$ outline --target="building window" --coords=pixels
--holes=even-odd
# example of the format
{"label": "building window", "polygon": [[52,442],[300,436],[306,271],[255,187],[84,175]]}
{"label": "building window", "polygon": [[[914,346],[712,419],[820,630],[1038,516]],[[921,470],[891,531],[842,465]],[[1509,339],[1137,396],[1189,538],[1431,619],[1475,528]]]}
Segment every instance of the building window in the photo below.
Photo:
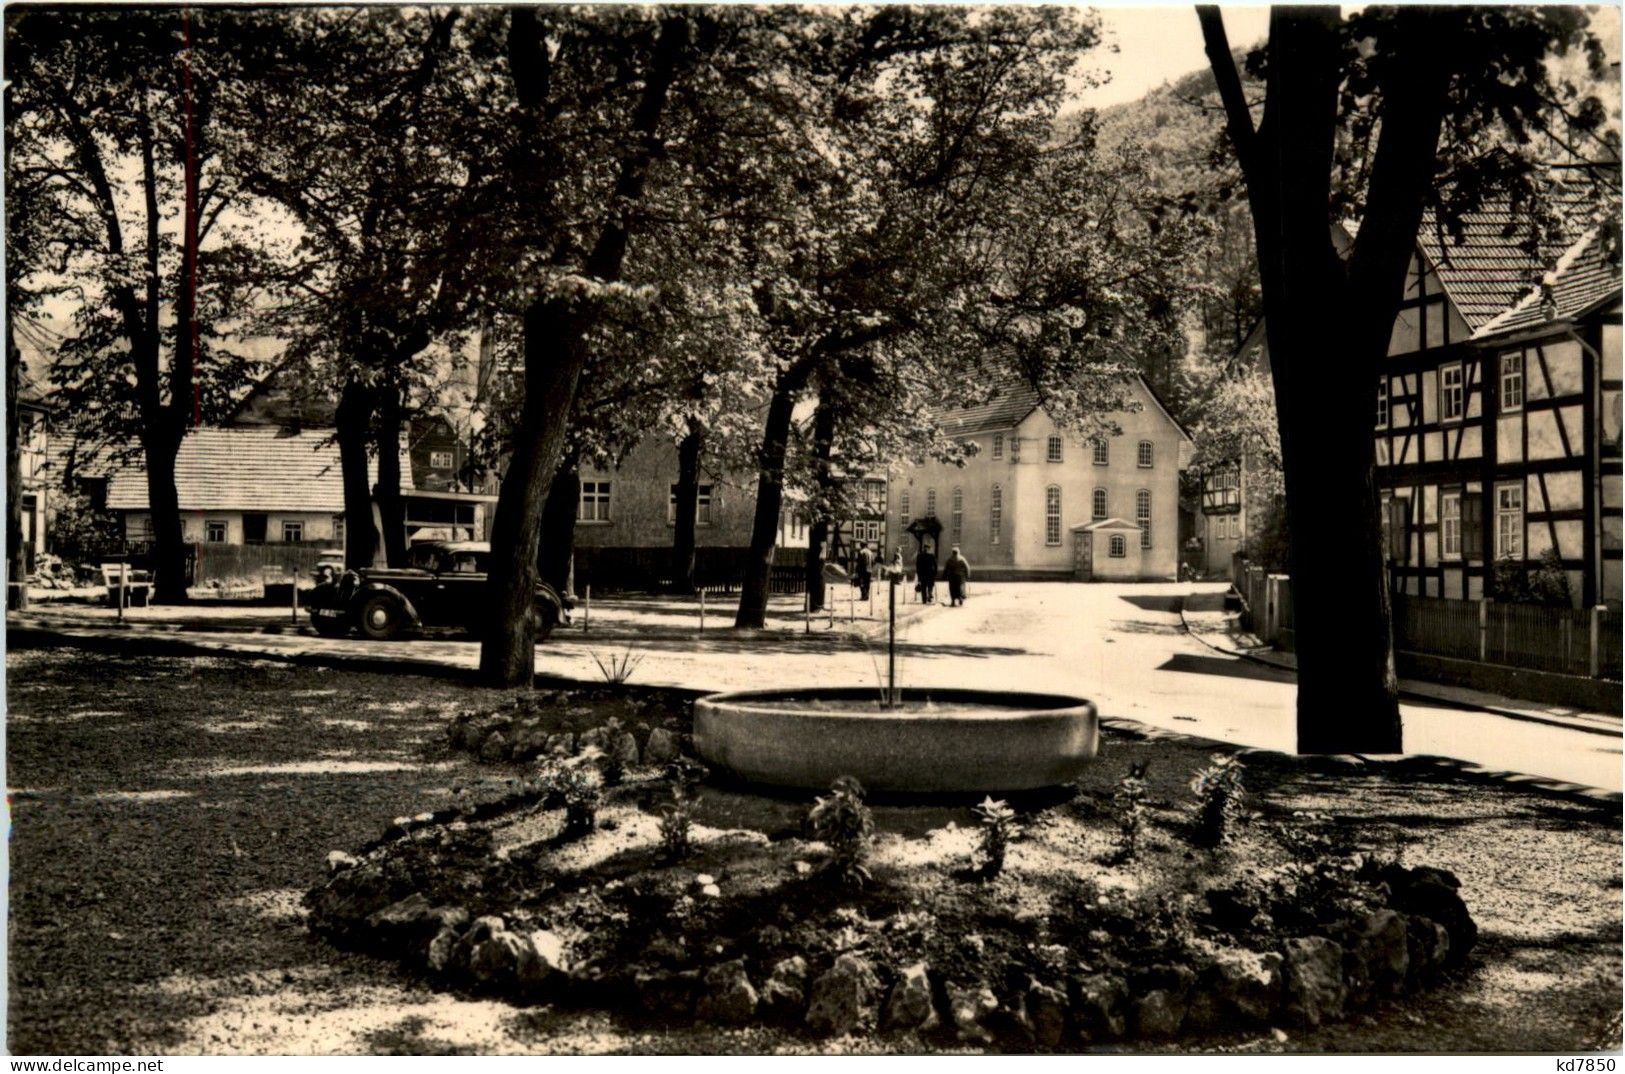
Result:
{"label": "building window", "polygon": [[1045,542],[1047,546],[1059,546],[1061,542],[1061,490],[1059,486],[1051,485],[1046,488],[1045,515]]}
{"label": "building window", "polygon": [[1141,532],[1140,548],[1149,550],[1152,546],[1151,513],[1151,494],[1149,490],[1142,489],[1137,491],[1136,500],[1136,519]]}
{"label": "building window", "polygon": [[804,527],[804,521],[799,511],[792,511],[790,514],[790,539],[801,539]]}
{"label": "building window", "polygon": [[995,484],[991,487],[989,524],[990,534],[990,544],[995,545],[999,544],[1002,527],[1002,486]]}
{"label": "building window", "polygon": [[931,518],[935,518],[937,515],[936,493],[934,488],[927,490],[926,499],[925,517]]}
{"label": "building window", "polygon": [[454,455],[452,451],[437,451],[430,452],[430,468],[439,470],[452,468],[454,464]]}
{"label": "building window", "polygon": [[1020,436],[1012,435],[1009,442],[1009,458],[1012,463],[1019,463],[1020,459],[1021,440]]}
{"label": "building window", "polygon": [[1154,447],[1151,441],[1141,440],[1138,445],[1137,464],[1139,468],[1151,468],[1154,464]]}
{"label": "building window", "polygon": [[611,481],[582,481],[578,515],[578,521],[589,522],[610,522]]}
{"label": "building window", "polygon": [[1113,558],[1126,558],[1126,540],[1122,535],[1118,534],[1110,535],[1109,542],[1109,556]]}
{"label": "building window", "polygon": [[885,481],[878,479],[865,479],[862,485],[859,512],[865,518],[879,519],[884,517],[887,485]]}
{"label": "building window", "polygon": [[1519,410],[1522,406],[1524,397],[1523,376],[1523,352],[1513,352],[1501,356],[1500,392],[1500,405],[1502,410]]}
{"label": "building window", "polygon": [[225,543],[227,539],[227,523],[223,521],[206,521],[205,526],[205,543]]}
{"label": "building window", "polygon": [[994,433],[992,440],[992,459],[1002,459],[1004,455],[1004,435],[1001,433]]}
{"label": "building window", "polygon": [[1063,444],[1062,437],[1058,435],[1050,435],[1047,441],[1047,462],[1058,463],[1063,461]]}
{"label": "building window", "polygon": [[301,542],[304,538],[303,522],[291,521],[284,521],[282,532],[282,541],[287,542]]}
{"label": "building window", "polygon": [[1460,420],[1463,415],[1464,404],[1463,383],[1463,366],[1459,363],[1452,363],[1439,368],[1440,415],[1442,421]]}
{"label": "building window", "polygon": [[1109,448],[1107,440],[1103,437],[1093,441],[1092,448],[1094,465],[1104,466],[1109,464]]}
{"label": "building window", "polygon": [[344,547],[346,531],[346,518],[343,514],[333,515],[332,524],[333,539],[342,547]]}
{"label": "building window", "polygon": [[1376,406],[1376,427],[1380,429],[1388,426],[1390,418],[1389,413],[1389,384],[1388,379],[1386,375],[1379,377],[1377,389]]}
{"label": "building window", "polygon": [[1521,484],[1508,484],[1496,486],[1496,513],[1497,525],[1495,550],[1497,558],[1521,559],[1524,553],[1523,488]]}
{"label": "building window", "polygon": [[951,539],[955,542],[962,540],[963,518],[963,493],[961,488],[955,487],[951,493]]}
{"label": "building window", "polygon": [[[695,525],[700,526],[708,526],[712,524],[712,486],[708,484],[697,485],[697,494],[695,514]],[[668,509],[668,524],[675,525],[677,517],[677,494],[679,486],[673,483],[669,488]]]}
{"label": "building window", "polygon": [[900,528],[905,529],[912,520],[910,498],[910,493],[906,490],[900,492],[899,499],[899,506]]}
{"label": "building window", "polygon": [[1441,492],[1440,503],[1441,543],[1441,557],[1448,559],[1460,559],[1462,555],[1462,499],[1460,491]]}
{"label": "building window", "polygon": [[1092,520],[1101,520],[1107,518],[1107,491],[1103,488],[1094,488],[1092,494]]}

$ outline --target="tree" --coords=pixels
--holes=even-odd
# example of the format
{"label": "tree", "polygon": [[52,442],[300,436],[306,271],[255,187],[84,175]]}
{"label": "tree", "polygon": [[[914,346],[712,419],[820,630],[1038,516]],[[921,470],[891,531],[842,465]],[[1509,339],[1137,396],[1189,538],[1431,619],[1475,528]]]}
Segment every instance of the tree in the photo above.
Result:
{"label": "tree", "polygon": [[[1052,138],[1065,75],[1095,36],[1094,22],[1062,9],[966,11],[885,8],[844,12],[795,71],[794,105],[815,133],[791,127],[782,147],[784,223],[768,231],[751,268],[775,366],[755,466],[759,475],[752,538],[735,626],[762,627],[784,489],[793,468],[792,419],[798,401],[812,389],[863,402],[861,421],[830,415],[831,451],[846,476],[858,476],[871,459],[898,459],[897,441],[907,439],[914,452],[934,440],[930,412],[952,388],[969,377],[979,356],[969,310],[988,296],[992,264],[989,253],[1001,188],[1037,166]],[[831,486],[814,474],[812,488],[826,494]],[[828,519],[829,506],[814,502],[815,512]]]}
{"label": "tree", "polygon": [[[1578,8],[1374,7],[1344,19],[1335,8],[1272,8],[1268,47],[1252,64],[1266,84],[1261,115],[1247,100],[1217,7],[1197,7],[1209,58],[1225,110],[1228,137],[1244,174],[1258,256],[1289,519],[1299,675],[1297,726],[1300,752],[1398,752],[1402,747],[1388,585],[1381,550],[1370,419],[1375,404],[1376,368],[1386,349],[1425,207],[1434,203],[1446,218],[1505,190],[1537,209],[1541,174],[1530,148],[1560,103],[1580,127],[1601,122],[1601,108],[1577,99],[1547,68],[1548,55],[1581,46],[1600,65],[1600,48],[1585,35],[1586,15]],[[1348,216],[1358,217],[1358,233],[1346,260],[1334,248],[1330,225]]]}
{"label": "tree", "polygon": [[[589,353],[589,340],[606,294],[626,291],[621,281],[636,212],[663,144],[661,131],[673,85],[694,56],[696,23],[704,30],[710,21],[689,8],[651,14],[638,11],[615,12],[587,21],[577,14],[525,8],[511,12],[507,36],[508,68],[518,102],[510,175],[528,211],[558,210],[547,202],[561,169],[548,155],[602,148],[602,157],[588,159],[609,178],[607,189],[595,190],[600,208],[578,232],[583,245],[554,243],[554,268],[523,312],[524,398],[492,529],[492,568],[485,593],[489,609],[481,649],[481,675],[492,684],[513,685],[530,681],[534,672],[534,624],[530,613],[536,577],[541,514],[564,446],[567,421]],[[610,103],[590,117],[612,123],[604,144],[595,147],[572,142],[559,127],[567,109],[589,93]]]}
{"label": "tree", "polygon": [[7,66],[14,106],[8,118],[8,183],[31,177],[42,182],[54,259],[84,299],[52,375],[63,403],[80,412],[96,403],[105,424],[129,430],[141,445],[154,535],[158,600],[185,600],[185,553],[174,474],[175,457],[187,429],[223,407],[248,376],[249,366],[209,330],[222,311],[209,307],[221,217],[239,196],[234,177],[217,165],[221,131],[215,104],[231,75],[229,43],[241,32],[241,15],[227,11],[58,9],[19,11],[7,21]]}
{"label": "tree", "polygon": [[[503,239],[518,227],[502,170],[488,158],[491,127],[508,103],[499,86],[476,67],[474,53],[486,23],[461,24],[458,10],[372,8],[357,10],[308,9],[274,13],[247,47],[254,78],[232,100],[232,119],[243,132],[229,160],[249,188],[280,205],[298,226],[299,238],[276,269],[263,268],[277,288],[277,302],[258,317],[261,330],[286,340],[285,360],[338,391],[335,419],[345,500],[348,565],[370,565],[381,537],[389,562],[399,564],[406,550],[399,460],[403,425],[435,385],[434,343],[458,348],[475,304],[509,263],[511,248]],[[377,498],[384,533],[374,530],[368,454],[377,459]]]}

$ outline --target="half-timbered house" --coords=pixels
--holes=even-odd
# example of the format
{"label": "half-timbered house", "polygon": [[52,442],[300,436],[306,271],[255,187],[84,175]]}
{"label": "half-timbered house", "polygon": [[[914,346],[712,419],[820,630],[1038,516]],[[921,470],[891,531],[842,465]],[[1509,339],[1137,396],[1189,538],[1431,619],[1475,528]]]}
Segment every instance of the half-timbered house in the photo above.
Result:
{"label": "half-timbered house", "polygon": [[[1497,565],[1558,567],[1564,574],[1572,604],[1582,607],[1621,601],[1621,280],[1616,225],[1577,226],[1563,245],[1533,255],[1521,246],[1509,211],[1489,209],[1469,215],[1457,237],[1426,223],[1411,262],[1386,361],[1377,373],[1374,448],[1387,558],[1395,591],[1414,595],[1474,599],[1493,595]],[[1262,324],[1243,346],[1265,362]],[[1224,517],[1223,506],[1214,503],[1209,521]]]}

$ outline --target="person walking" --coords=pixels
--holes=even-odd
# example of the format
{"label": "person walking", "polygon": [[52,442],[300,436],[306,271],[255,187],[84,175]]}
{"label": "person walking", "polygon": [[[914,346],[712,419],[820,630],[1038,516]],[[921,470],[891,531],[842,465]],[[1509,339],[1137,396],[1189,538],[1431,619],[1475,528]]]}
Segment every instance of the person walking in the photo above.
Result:
{"label": "person walking", "polygon": [[916,583],[924,603],[932,603],[934,599],[934,592],[937,575],[937,559],[934,553],[922,545],[916,559]]}
{"label": "person walking", "polygon": [[948,584],[951,606],[959,606],[964,604],[966,583],[970,573],[968,562],[963,556],[959,547],[955,545],[943,565],[943,576]]}
{"label": "person walking", "polygon": [[855,559],[853,570],[853,582],[858,587],[860,600],[867,601],[870,593],[871,581],[875,555],[868,543],[859,546]]}

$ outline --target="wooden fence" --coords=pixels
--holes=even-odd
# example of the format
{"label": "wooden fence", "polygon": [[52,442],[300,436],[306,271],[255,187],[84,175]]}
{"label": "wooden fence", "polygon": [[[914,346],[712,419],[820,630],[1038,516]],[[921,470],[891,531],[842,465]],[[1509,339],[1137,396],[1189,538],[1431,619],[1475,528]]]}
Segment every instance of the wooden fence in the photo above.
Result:
{"label": "wooden fence", "polygon": [[[1394,594],[1393,619],[1396,651],[1480,662],[1539,671],[1617,681],[1622,678],[1622,611],[1603,607],[1580,609]],[[1267,642],[1277,643],[1282,632],[1295,629],[1289,578],[1252,567],[1238,573],[1235,585],[1246,604],[1246,625]]]}
{"label": "wooden fence", "polygon": [[314,542],[272,542],[261,544],[200,543],[192,545],[193,567],[193,585],[204,585],[211,581],[261,584],[268,578],[274,581],[287,579],[290,575],[305,581],[323,554],[343,551],[335,542]]}

